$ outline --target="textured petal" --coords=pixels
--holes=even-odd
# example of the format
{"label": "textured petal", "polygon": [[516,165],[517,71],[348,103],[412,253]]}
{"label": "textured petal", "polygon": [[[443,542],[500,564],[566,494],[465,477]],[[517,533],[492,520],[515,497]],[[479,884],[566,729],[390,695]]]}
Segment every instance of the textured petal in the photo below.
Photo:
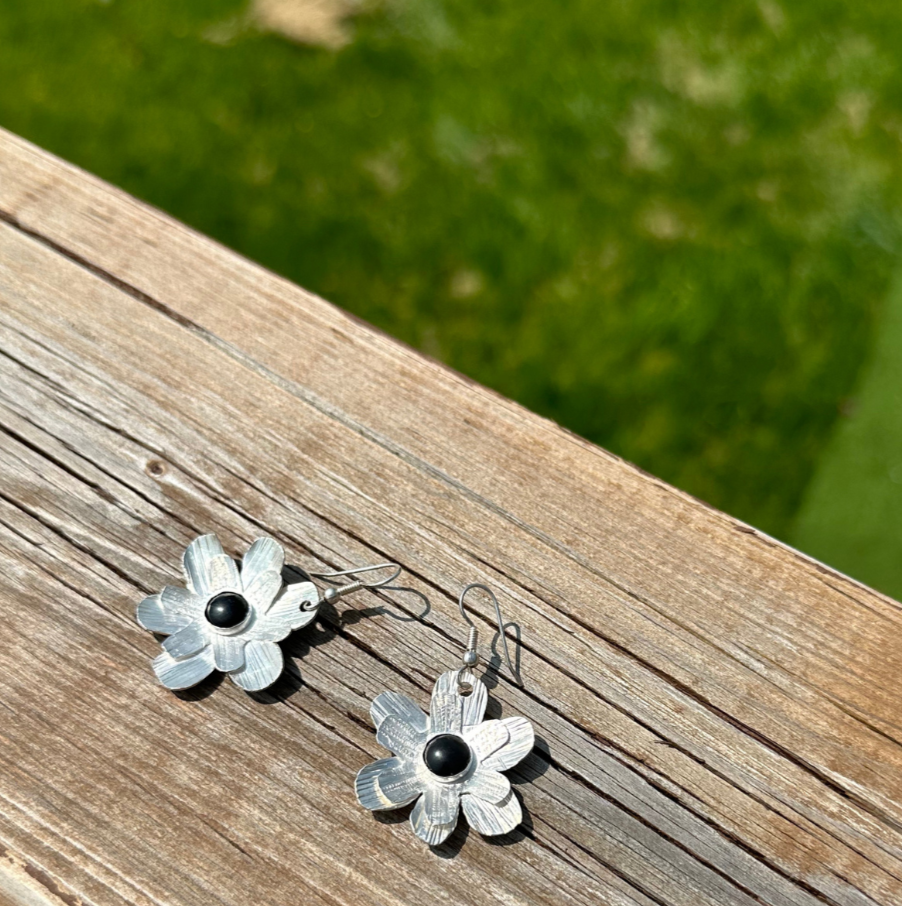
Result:
{"label": "textured petal", "polygon": [[535,746],[535,735],[533,727],[530,721],[523,717],[512,717],[499,721],[507,728],[509,735],[509,741],[487,758],[480,763],[482,767],[500,771],[509,769],[524,759]]}
{"label": "textured petal", "polygon": [[243,586],[246,591],[250,585],[262,572],[274,572],[280,576],[285,562],[285,557],[283,547],[271,538],[262,537],[255,540],[243,558],[241,566],[241,577]]}
{"label": "textured petal", "polygon": [[475,773],[464,782],[462,788],[462,794],[471,795],[491,803],[499,803],[505,800],[511,790],[511,785],[509,780],[505,775],[493,770],[478,769]]}
{"label": "textured petal", "polygon": [[242,592],[242,586],[238,567],[232,558],[224,554],[213,557],[205,562],[206,573],[205,580],[207,584],[207,595],[211,596],[225,591]]}
{"label": "textured petal", "polygon": [[244,653],[245,657],[245,665],[242,669],[229,674],[232,680],[239,686],[247,691],[258,691],[272,684],[280,675],[283,669],[284,663],[282,652],[278,645],[273,642],[253,640],[247,643]]}
{"label": "textured petal", "polygon": [[163,649],[174,659],[180,660],[190,657],[205,648],[209,643],[209,638],[199,622],[194,621],[189,624],[164,640],[162,644]]}
{"label": "textured petal", "polygon": [[459,733],[462,725],[462,715],[461,700],[456,694],[442,692],[433,694],[431,701],[430,714],[430,728],[433,733]]}
{"label": "textured petal", "polygon": [[182,660],[175,660],[165,651],[156,657],[153,662],[153,669],[162,684],[169,689],[176,690],[186,689],[204,680],[214,669],[212,648],[208,647],[193,657]]}
{"label": "textured petal", "polygon": [[414,763],[397,759],[390,759],[397,764],[382,772],[378,781],[380,790],[383,796],[398,807],[409,804],[423,791],[423,782]]}
{"label": "textured petal", "polygon": [[248,641],[239,636],[231,636],[218,633],[212,633],[212,646],[214,654],[214,661],[216,669],[225,672],[230,672],[241,669],[245,663],[244,649]]}
{"label": "textured petal", "polygon": [[410,817],[411,826],[418,837],[431,846],[435,846],[444,842],[454,829],[457,821],[444,825],[435,825],[430,821],[425,808],[425,797],[421,797],[415,804]]}
{"label": "textured petal", "polygon": [[318,600],[318,592],[313,583],[303,582],[286,586],[266,614],[258,614],[253,622],[241,636],[247,639],[253,639],[273,641],[280,641],[288,636],[292,631],[304,627],[316,618],[317,609],[302,610],[300,606],[306,602]]}
{"label": "textured petal", "polygon": [[202,597],[208,595],[207,579],[207,564],[210,559],[225,554],[217,537],[211,533],[197,538],[189,544],[183,556],[183,566],[189,588]]}
{"label": "textured petal", "polygon": [[412,802],[422,791],[422,786],[419,780],[414,766],[411,762],[396,758],[387,758],[375,762],[365,767],[358,773],[355,784],[356,795],[361,805],[370,810],[381,810],[399,808]]}
{"label": "textured petal", "polygon": [[452,671],[439,677],[433,690],[430,705],[430,732],[435,733],[460,733],[463,722],[463,698],[459,693],[456,679],[458,671]]}
{"label": "textured petal", "polygon": [[390,715],[396,715],[425,736],[428,728],[427,718],[420,707],[413,700],[406,696],[395,692],[386,692],[378,695],[371,705],[370,712],[374,724],[377,730],[385,718]]}
{"label": "textured petal", "polygon": [[487,690],[484,684],[481,680],[474,678],[473,689],[472,694],[463,698],[463,726],[466,727],[478,725],[483,721],[485,714],[487,703]]}
{"label": "textured petal", "polygon": [[477,726],[468,728],[464,733],[464,737],[473,751],[477,759],[480,763],[503,746],[509,739],[509,730],[501,720],[489,720],[482,723]]}
{"label": "textured petal", "polygon": [[270,608],[282,587],[282,579],[281,574],[275,571],[268,570],[259,573],[248,583],[242,578],[244,582],[244,597],[259,615],[265,614]]}
{"label": "textured petal", "polygon": [[520,801],[512,790],[501,803],[496,805],[471,795],[462,796],[462,804],[465,816],[473,829],[486,836],[494,836],[509,833],[522,822],[522,810]]}
{"label": "textured petal", "polygon": [[434,781],[427,784],[424,796],[424,807],[429,823],[433,825],[455,825],[458,818],[461,798],[461,784]]}
{"label": "textured petal", "polygon": [[396,715],[389,715],[381,722],[376,735],[378,743],[400,757],[411,760],[417,759],[425,742],[426,734]]}
{"label": "textured petal", "polygon": [[437,679],[433,692],[431,712],[433,720],[431,727],[432,732],[459,732],[464,727],[479,724],[483,719],[487,701],[487,691],[483,682],[470,672],[464,672],[462,680],[471,686],[472,690],[466,697],[460,694],[458,686],[459,670],[453,670],[443,674]]}
{"label": "textured petal", "polygon": [[[183,628],[194,619],[194,612],[190,606],[176,608],[163,604],[162,595],[158,594],[147,597],[140,602],[136,610],[136,619],[141,626],[149,631],[169,635]],[[186,591],[185,594],[194,597],[191,593]]]}
{"label": "textured petal", "polygon": [[206,599],[198,596],[189,590],[178,586],[165,586],[160,595],[161,603],[165,611],[177,610],[189,613],[196,618],[202,617]]}

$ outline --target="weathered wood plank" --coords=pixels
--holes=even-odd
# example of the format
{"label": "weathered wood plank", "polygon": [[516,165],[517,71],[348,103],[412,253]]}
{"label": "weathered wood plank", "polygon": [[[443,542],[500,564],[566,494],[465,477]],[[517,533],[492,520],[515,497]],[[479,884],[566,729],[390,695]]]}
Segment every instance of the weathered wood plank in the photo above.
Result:
{"label": "weathered wood plank", "polygon": [[[800,556],[347,317],[331,306],[12,136],[0,134],[0,594],[9,642],[0,653],[0,843],[18,861],[89,903],[445,903],[894,903],[902,900],[902,756],[899,721],[902,614],[898,605]],[[515,776],[530,819],[513,846],[459,833],[441,858],[422,848],[403,825],[376,821],[355,804],[351,781],[357,768],[379,754],[366,714],[370,698],[389,687],[425,701],[434,675],[455,663],[464,634],[452,602],[462,582],[491,581],[523,631],[523,690],[501,673],[492,692],[496,712],[529,716],[543,742]],[[147,665],[156,643],[131,620],[135,600],[173,576],[185,542],[211,529],[236,551],[261,531],[277,536],[301,565],[346,566],[385,557],[404,563],[435,607],[423,623],[394,621],[360,601],[298,636],[286,648],[299,660],[273,694],[252,699],[225,683],[206,697],[176,697],[154,685]],[[417,603],[393,594],[390,606],[414,613]]]}

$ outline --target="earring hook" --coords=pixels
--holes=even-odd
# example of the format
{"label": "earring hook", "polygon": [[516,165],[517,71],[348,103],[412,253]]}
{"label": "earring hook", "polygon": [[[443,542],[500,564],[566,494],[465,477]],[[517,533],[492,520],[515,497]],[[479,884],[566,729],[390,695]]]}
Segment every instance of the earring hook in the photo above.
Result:
{"label": "earring hook", "polygon": [[417,596],[424,602],[424,609],[419,615],[411,617],[403,617],[389,611],[385,612],[393,618],[403,621],[422,619],[431,611],[431,604],[427,596],[421,592],[405,586],[397,586],[392,584],[399,576],[403,570],[402,566],[394,562],[382,563],[323,573],[309,573],[311,577],[329,583],[333,580],[346,576],[355,576],[381,570],[391,570],[390,574],[384,578],[377,581],[367,582],[361,579],[357,579],[344,585],[329,584],[319,601],[310,605],[311,609],[327,602],[333,604],[341,598],[362,589],[377,590],[389,590],[407,592]]}
{"label": "earring hook", "polygon": [[335,590],[346,594],[361,588],[375,589],[385,587],[398,578],[403,569],[399,564],[392,562],[383,563],[324,573],[310,573],[312,577],[328,582],[329,580],[346,576],[353,576],[384,569],[392,569],[391,575],[381,580],[368,583],[358,579],[346,586],[338,586]]}
{"label": "earring hook", "polygon": [[505,629],[505,623],[497,597],[487,585],[480,583],[471,583],[463,588],[460,594],[458,603],[460,612],[469,627],[469,631],[466,651],[463,656],[463,666],[462,671],[474,667],[478,660],[477,646],[478,636],[478,628],[466,612],[464,604],[467,594],[474,589],[484,590],[491,598],[494,606],[498,627],[498,632],[502,645],[506,662],[511,673],[518,685],[523,685],[519,670],[515,667],[510,655]]}

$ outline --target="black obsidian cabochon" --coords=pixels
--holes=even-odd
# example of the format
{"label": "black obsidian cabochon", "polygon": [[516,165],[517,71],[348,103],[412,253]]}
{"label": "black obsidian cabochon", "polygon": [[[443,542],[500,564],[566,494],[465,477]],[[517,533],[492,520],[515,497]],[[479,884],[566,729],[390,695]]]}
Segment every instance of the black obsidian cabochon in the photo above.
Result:
{"label": "black obsidian cabochon", "polygon": [[214,626],[225,629],[237,626],[245,620],[249,612],[249,606],[246,601],[241,595],[231,592],[226,592],[216,596],[208,602],[205,612],[206,619]]}
{"label": "black obsidian cabochon", "polygon": [[459,775],[469,766],[472,756],[469,746],[461,737],[451,734],[442,734],[430,739],[424,750],[424,761],[431,772],[440,777],[451,777]]}

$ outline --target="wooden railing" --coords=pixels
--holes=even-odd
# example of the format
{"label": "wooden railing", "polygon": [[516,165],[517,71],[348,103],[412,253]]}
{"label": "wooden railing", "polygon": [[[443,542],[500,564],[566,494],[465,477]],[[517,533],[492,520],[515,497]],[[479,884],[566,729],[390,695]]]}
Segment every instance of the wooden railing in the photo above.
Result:
{"label": "wooden railing", "polygon": [[[4,132],[0,137],[0,610],[0,902],[114,904],[416,904],[902,904],[902,625],[900,606],[695,500],[424,357],[109,186]],[[382,755],[367,714],[372,696],[391,688],[426,704],[433,677],[457,664],[466,634],[454,603],[462,583],[489,582],[522,632],[522,689],[502,670],[489,672],[492,714],[528,716],[540,737],[535,752],[511,774],[527,813],[524,828],[497,844],[461,828],[435,853],[415,839],[400,814],[379,821],[355,803],[352,778],[362,765]],[[192,537],[212,530],[236,553],[258,534],[271,534],[306,569],[342,568],[388,558],[401,562],[434,607],[423,621],[390,619],[376,598],[348,600],[284,644],[292,666],[271,692],[251,697],[228,682],[178,696],[157,685],[148,665],[159,644],[133,621],[136,601],[177,577],[181,550]],[[473,598],[488,641],[492,607]],[[392,592],[388,606],[414,613],[419,605]]]}

